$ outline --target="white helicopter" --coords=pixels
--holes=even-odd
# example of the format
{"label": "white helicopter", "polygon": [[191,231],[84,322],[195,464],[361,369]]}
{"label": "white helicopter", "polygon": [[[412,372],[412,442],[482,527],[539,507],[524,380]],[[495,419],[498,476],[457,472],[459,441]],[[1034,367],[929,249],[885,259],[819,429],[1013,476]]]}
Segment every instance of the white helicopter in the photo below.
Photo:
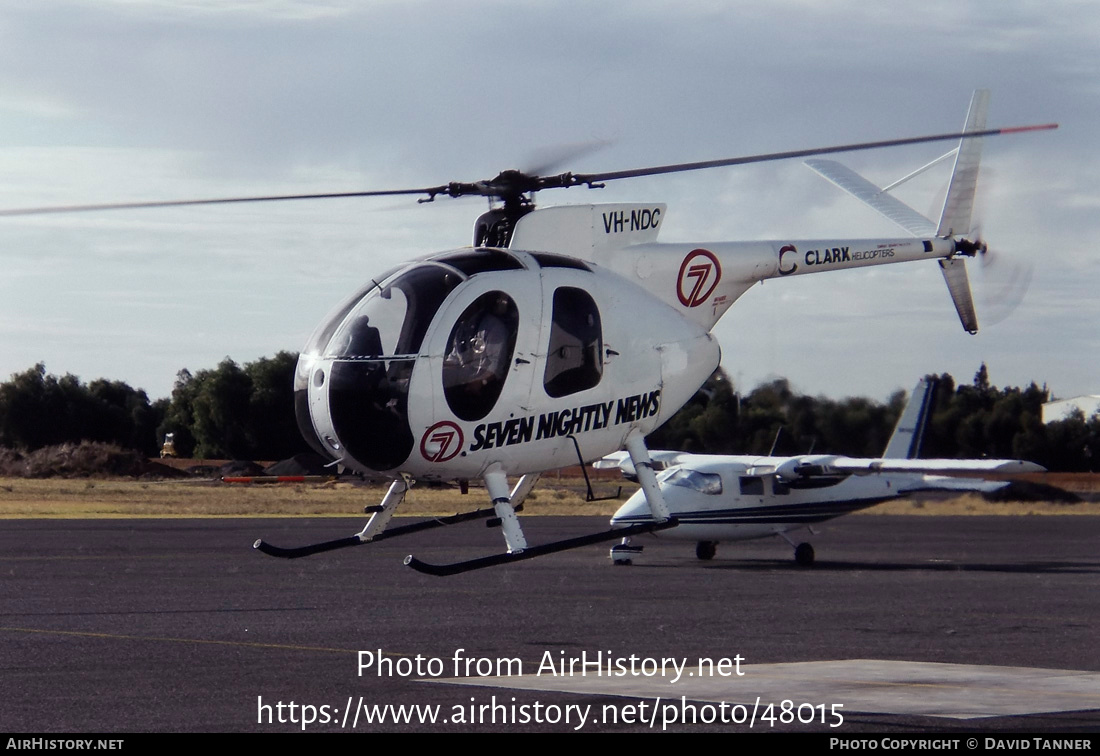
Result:
{"label": "white helicopter", "polygon": [[[473,247],[424,257],[377,276],[340,304],[314,332],[299,359],[295,381],[296,411],[301,432],[317,451],[349,471],[392,478],[394,482],[361,531],[346,538],[290,549],[257,541],[254,547],[270,555],[293,558],[472,519],[493,517],[502,528],[507,552],[449,565],[430,565],[410,556],[405,563],[422,572],[443,576],[629,535],[620,529],[529,547],[516,513],[542,472],[627,449],[656,521],[632,527],[637,534],[676,526],[650,465],[644,437],[677,412],[719,364],[720,348],[709,330],[742,293],[765,279],[915,260],[938,260],[960,313],[972,307],[962,259],[984,250],[982,242],[967,240],[982,136],[1053,128],[1057,125],[986,129],[987,94],[977,93],[962,132],[602,173],[537,175],[508,170],[489,180],[413,189],[75,206],[0,212],[4,215],[361,196],[422,195],[420,201],[474,195],[488,198],[491,209],[475,221]],[[667,206],[658,203],[563,206],[536,209],[531,195],[542,190],[584,185],[594,189],[619,179],[947,140],[960,140],[952,183],[938,230],[919,239],[900,239],[693,243],[657,243]],[[493,507],[432,521],[386,529],[413,480],[483,480]],[[976,319],[963,316],[966,330],[976,330]],[[521,476],[513,488],[507,477]]]}
{"label": "white helicopter", "polygon": [[[666,469],[656,477],[671,515],[679,526],[658,535],[662,538],[696,541],[696,556],[703,561],[714,557],[718,543],[779,536],[794,549],[794,560],[801,566],[812,566],[816,553],[809,542],[795,543],[786,533],[831,519],[920,491],[941,490],[991,492],[1010,484],[1005,475],[1046,471],[1043,467],[1027,461],[988,459],[967,460],[918,458],[923,431],[930,411],[935,382],[922,378],[912,393],[881,459],[868,459],[829,455],[804,455],[788,457],[745,455],[704,455],[657,451],[650,456]],[[633,495],[611,518],[612,526],[626,527],[655,521],[641,490]],[[610,550],[615,564],[629,564],[644,549],[627,538]],[[636,474],[629,457],[619,452],[594,463],[597,469],[619,467],[628,478]]]}

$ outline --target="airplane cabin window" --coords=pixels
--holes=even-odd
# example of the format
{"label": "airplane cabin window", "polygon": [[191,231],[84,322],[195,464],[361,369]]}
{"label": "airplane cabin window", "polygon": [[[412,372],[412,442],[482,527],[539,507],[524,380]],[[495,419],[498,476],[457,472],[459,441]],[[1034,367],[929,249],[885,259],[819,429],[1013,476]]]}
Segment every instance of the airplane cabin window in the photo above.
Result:
{"label": "airplane cabin window", "polygon": [[582,391],[596,386],[601,379],[603,363],[602,325],[599,311],[593,298],[581,288],[561,287],[554,292],[552,321],[544,381],[545,392],[551,397],[558,398]]}
{"label": "airplane cabin window", "polygon": [[742,476],[740,479],[740,490],[743,495],[764,495],[764,487],[763,478],[758,476]]}

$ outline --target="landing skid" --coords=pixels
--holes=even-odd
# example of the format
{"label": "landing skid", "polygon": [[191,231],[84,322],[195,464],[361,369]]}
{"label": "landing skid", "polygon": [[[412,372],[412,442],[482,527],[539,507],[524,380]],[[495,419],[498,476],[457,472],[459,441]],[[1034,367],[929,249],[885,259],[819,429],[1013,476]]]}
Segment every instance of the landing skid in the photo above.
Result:
{"label": "landing skid", "polygon": [[[654,532],[674,527],[679,523],[670,514],[655,477],[653,466],[640,431],[634,429],[624,441],[653,517],[654,521],[529,547],[516,514],[540,477],[538,473],[527,473],[509,490],[507,477],[501,463],[491,463],[482,476],[493,507],[387,529],[388,523],[413,482],[405,474],[392,483],[381,504],[366,508],[371,517],[362,531],[352,536],[294,548],[281,548],[257,539],[253,548],[271,556],[291,559],[363,544],[443,526],[478,519],[488,519],[488,524],[500,527],[505,540],[507,552],[455,563],[438,565],[426,563],[410,555],[405,560],[406,565],[422,573],[437,576],[451,575],[503,564],[507,564],[561,551],[622,538],[625,546],[616,547],[623,551],[632,535]],[[578,444],[578,456],[583,460]]]}
{"label": "landing skid", "polygon": [[[552,553],[622,538],[628,545],[630,536],[658,531],[677,526],[678,521],[672,518],[656,480],[652,462],[640,431],[635,428],[623,441],[644,492],[654,521],[554,542],[532,547],[528,546],[520,524],[513,511],[512,504],[523,499],[531,489],[537,476],[525,476],[509,494],[506,475],[499,463],[491,464],[482,476],[498,517],[507,547],[507,552],[476,559],[441,565],[428,564],[411,555],[406,558],[405,564],[422,573],[437,576],[452,575],[493,566],[512,563]],[[578,445],[578,457],[584,462]]]}
{"label": "landing skid", "polygon": [[667,529],[678,525],[678,520],[671,519],[664,522],[640,524],[601,532],[526,548],[521,551],[506,552],[476,559],[448,564],[437,565],[426,563],[409,554],[404,563],[418,572],[435,576],[447,576],[498,565],[507,564],[562,551],[640,534]]}
{"label": "landing skid", "polygon": [[[339,539],[293,548],[285,548],[272,545],[260,539],[254,543],[254,548],[269,556],[292,559],[347,547],[356,546],[431,529],[464,522],[494,517],[496,513],[493,508],[485,508],[419,522],[388,529],[369,539],[365,539],[359,534]],[[523,509],[521,504],[516,511]]]}

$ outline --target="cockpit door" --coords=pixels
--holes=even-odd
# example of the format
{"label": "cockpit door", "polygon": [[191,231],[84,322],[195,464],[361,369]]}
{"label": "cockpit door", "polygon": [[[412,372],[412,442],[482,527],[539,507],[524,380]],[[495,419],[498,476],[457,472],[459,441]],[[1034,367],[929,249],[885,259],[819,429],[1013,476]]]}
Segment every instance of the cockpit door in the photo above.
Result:
{"label": "cockpit door", "polygon": [[428,338],[430,370],[417,372],[413,377],[412,394],[418,397],[431,397],[433,419],[449,417],[459,422],[476,423],[499,415],[507,408],[509,413],[520,413],[528,406],[536,363],[535,350],[540,342],[542,298],[537,270],[515,270],[469,279],[440,312]]}

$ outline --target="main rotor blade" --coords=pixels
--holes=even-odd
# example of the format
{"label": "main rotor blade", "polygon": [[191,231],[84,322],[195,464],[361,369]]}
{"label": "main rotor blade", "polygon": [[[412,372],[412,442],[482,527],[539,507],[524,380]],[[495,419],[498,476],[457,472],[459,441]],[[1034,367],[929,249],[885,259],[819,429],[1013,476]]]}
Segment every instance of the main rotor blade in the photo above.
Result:
{"label": "main rotor blade", "polygon": [[536,176],[556,170],[560,170],[564,166],[590,154],[607,148],[613,143],[609,140],[591,140],[589,141],[557,145],[541,149],[528,156],[527,163],[521,171],[527,175]]}
{"label": "main rotor blade", "polygon": [[332,193],[238,197],[203,199],[92,204],[0,210],[0,217],[114,210],[317,199],[413,195],[427,195],[421,201],[430,201],[441,194],[451,197],[482,196],[513,202],[518,200],[525,194],[552,188],[561,188],[586,184],[592,186],[606,181],[788,159],[924,143],[1058,128],[1057,124],[1040,125],[962,132],[771,153],[689,163],[674,164],[622,171],[587,174],[562,173],[558,175],[542,176],[515,171],[503,171],[497,178],[471,183],[453,182],[445,185],[424,188]]}
{"label": "main rotor blade", "polygon": [[447,186],[429,188],[309,194],[260,196],[160,201],[74,205],[0,210],[0,216],[20,216],[98,211],[121,209],[135,209],[206,205],[338,198],[365,197],[423,194],[432,199],[437,193],[447,193]]}
{"label": "main rotor blade", "polygon": [[989,136],[1003,134],[1054,129],[1058,128],[1058,124],[1038,125],[993,129],[859,143],[820,148],[815,148],[696,162],[675,164],[630,170],[588,174],[572,174],[572,185],[588,184],[621,179],[690,171],[712,168],[765,162],[844,152],[849,152],[942,141]]}

